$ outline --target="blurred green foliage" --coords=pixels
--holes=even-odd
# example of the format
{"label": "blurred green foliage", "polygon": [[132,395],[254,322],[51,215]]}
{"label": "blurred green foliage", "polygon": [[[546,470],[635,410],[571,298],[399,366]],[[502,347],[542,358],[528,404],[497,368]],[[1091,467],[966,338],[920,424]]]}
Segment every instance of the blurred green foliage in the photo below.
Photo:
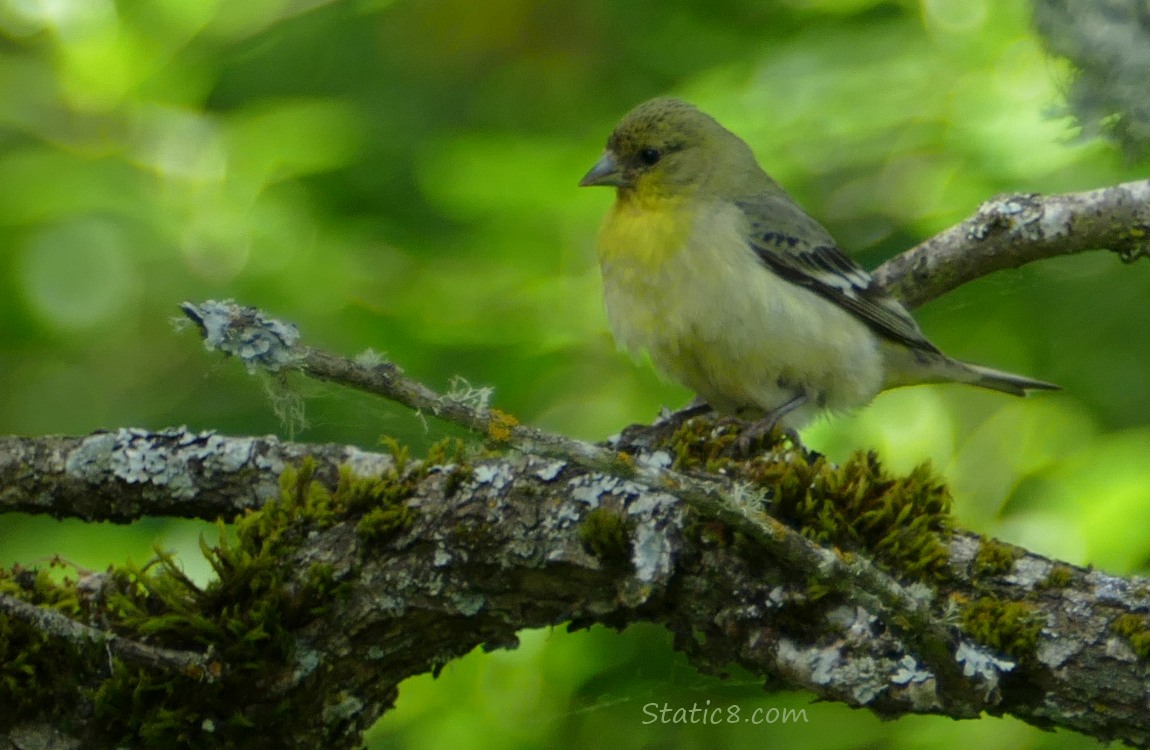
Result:
{"label": "blurred green foliage", "polygon": [[[1140,176],[1104,142],[1075,140],[1072,122],[1051,118],[1068,75],[1031,34],[1025,1],[671,0],[662,4],[511,0],[0,0],[0,432],[34,434],[173,425],[374,445],[382,433],[423,446],[443,431],[398,408],[324,386],[295,381],[290,395],[304,398],[307,426],[287,425],[275,415],[284,393],[201,350],[193,335],[174,335],[168,322],[181,300],[232,297],[298,323],[309,342],[351,354],[372,346],[436,388],[458,375],[496,389],[495,403],[528,423],[598,439],[689,395],[615,352],[602,314],[592,242],[609,193],[575,189],[619,115],[647,96],[672,92],[694,101],[751,142],[766,167],[866,265],[873,265],[956,222],[997,192],[1085,190]],[[1067,391],[1022,402],[953,386],[889,392],[858,413],[827,418],[804,433],[808,442],[841,460],[854,447],[875,446],[901,470],[929,457],[950,478],[963,524],[1050,555],[1123,573],[1142,570],[1150,557],[1150,346],[1150,271],[1097,252],[982,279],[926,307],[918,316],[932,338],[953,355],[1059,382]],[[371,747],[586,747],[610,738],[621,747],[983,747],[1084,747],[1094,744],[1067,734],[1045,735],[1007,719],[957,723],[923,716],[891,723],[799,694],[764,693],[755,679],[703,677],[672,652],[668,634],[650,626],[623,633],[528,632],[519,650],[472,656],[404,684],[397,709],[372,731]],[[119,530],[7,516],[0,534],[5,564],[58,552],[88,566],[148,558],[151,541],[179,550],[190,573],[208,575],[194,550],[199,526],[151,521]],[[717,707],[807,707],[808,724],[698,726],[643,724],[648,701],[686,708],[709,701]]]}

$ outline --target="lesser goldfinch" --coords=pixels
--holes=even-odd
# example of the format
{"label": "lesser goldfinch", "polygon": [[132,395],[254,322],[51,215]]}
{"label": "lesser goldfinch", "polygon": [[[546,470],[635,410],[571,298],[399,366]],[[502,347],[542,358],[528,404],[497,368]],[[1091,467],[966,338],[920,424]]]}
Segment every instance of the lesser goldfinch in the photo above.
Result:
{"label": "lesser goldfinch", "polygon": [[962,362],[946,356],[928,340],[903,305],[880,289],[869,274],[839,248],[831,235],[760,168],[748,144],[687,102],[659,97],[635,107],[613,130],[602,158],[582,178],[580,186],[613,186],[618,192],[597,239],[609,323],[620,346],[636,354],[646,350],[662,373],[692,390],[713,409],[770,426],[796,429],[822,410],[844,411],[866,404],[883,389],[922,383],[961,382],[1021,396],[1031,389],[1058,389],[1050,383]]}

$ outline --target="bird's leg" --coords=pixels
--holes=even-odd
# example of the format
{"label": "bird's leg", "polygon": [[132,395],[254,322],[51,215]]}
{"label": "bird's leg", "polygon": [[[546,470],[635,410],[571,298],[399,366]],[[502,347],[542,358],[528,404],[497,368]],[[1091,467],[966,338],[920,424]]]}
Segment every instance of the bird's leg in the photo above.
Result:
{"label": "bird's leg", "polygon": [[[798,395],[767,413],[762,418],[746,427],[737,440],[735,445],[740,455],[746,456],[750,455],[752,444],[760,438],[770,433],[784,416],[808,402],[811,396],[805,391],[801,391]],[[797,443],[797,435],[792,434],[791,436]]]}
{"label": "bird's leg", "polygon": [[629,444],[642,444],[650,446],[666,442],[689,420],[694,417],[711,412],[713,408],[700,397],[696,396],[693,400],[684,407],[674,412],[664,407],[652,425],[632,425],[624,429],[620,437],[623,442]]}

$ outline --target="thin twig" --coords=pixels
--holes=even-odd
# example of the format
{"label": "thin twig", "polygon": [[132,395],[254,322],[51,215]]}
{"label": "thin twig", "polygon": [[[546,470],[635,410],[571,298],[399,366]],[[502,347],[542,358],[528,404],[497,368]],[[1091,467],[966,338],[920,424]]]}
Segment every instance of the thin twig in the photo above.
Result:
{"label": "thin twig", "polygon": [[53,609],[38,606],[6,594],[0,594],[0,613],[34,627],[38,632],[62,638],[81,646],[93,643],[103,644],[112,654],[133,663],[191,676],[210,683],[220,676],[221,665],[198,653],[154,647],[78,622]]}

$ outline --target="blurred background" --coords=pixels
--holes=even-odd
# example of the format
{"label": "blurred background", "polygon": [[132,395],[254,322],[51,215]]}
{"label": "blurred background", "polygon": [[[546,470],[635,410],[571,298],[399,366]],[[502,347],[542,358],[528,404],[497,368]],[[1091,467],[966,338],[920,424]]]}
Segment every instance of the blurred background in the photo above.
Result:
{"label": "blurred background", "polygon": [[[766,167],[868,268],[966,217],[996,193],[1080,191],[1145,176],[1146,169],[1057,113],[1072,74],[1043,50],[1021,0],[788,0],[670,0],[661,4],[514,0],[0,0],[0,432],[30,435],[175,425],[376,447],[383,433],[423,447],[445,431],[378,400],[295,379],[286,390],[202,350],[196,336],[170,326],[179,301],[229,297],[298,323],[309,343],[351,355],[373,347],[436,389],[457,377],[495,389],[494,403],[527,423],[597,440],[690,396],[614,350],[603,314],[592,243],[611,192],[575,188],[620,115],[648,96],[671,93],[691,100],[749,141]],[[929,459],[950,478],[961,524],[1051,556],[1125,575],[1145,570],[1150,557],[1150,315],[1150,264],[1123,266],[1111,253],[1090,253],[981,279],[916,313],[929,336],[951,355],[1061,383],[1066,391],[1023,401],[959,387],[924,387],[887,393],[856,414],[826,418],[803,433],[809,444],[837,458],[874,446],[898,469]],[[610,742],[620,748],[951,748],[1086,748],[1096,744],[1070,733],[1040,733],[1008,718],[965,722],[918,716],[891,723],[798,693],[764,693],[760,681],[736,671],[726,680],[696,674],[656,626],[612,632],[525,631],[519,650],[471,656],[403,684],[397,708],[368,735],[369,747],[578,748]],[[153,542],[178,551],[190,574],[208,576],[194,543],[203,525],[152,520],[129,527],[102,527],[9,515],[0,520],[0,562],[32,564],[55,552],[90,568],[150,557]],[[806,708],[806,722],[694,726],[648,723],[645,704],[685,708]],[[282,418],[302,405],[304,420]]]}

